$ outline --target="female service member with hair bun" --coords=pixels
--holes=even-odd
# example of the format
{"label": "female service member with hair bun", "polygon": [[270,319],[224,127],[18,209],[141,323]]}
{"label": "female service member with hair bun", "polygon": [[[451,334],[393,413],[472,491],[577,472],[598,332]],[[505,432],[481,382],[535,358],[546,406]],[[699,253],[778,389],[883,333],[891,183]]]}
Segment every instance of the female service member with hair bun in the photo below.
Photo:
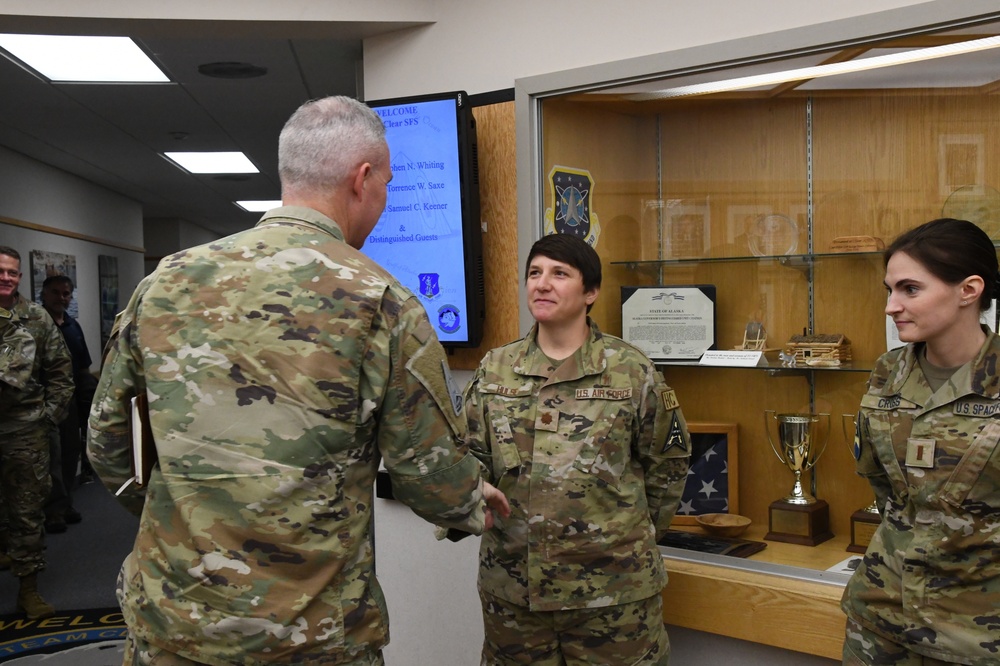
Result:
{"label": "female service member with hair bun", "polygon": [[893,319],[906,346],[883,354],[872,371],[857,421],[854,450],[859,474],[869,479],[884,517],[857,571],[848,584],[841,604],[848,617],[843,656],[845,665],[999,664],[1000,660],[1000,372],[1000,338],[980,322],[998,291],[998,262],[993,242],[976,224],[954,219],[937,219],[900,235],[884,253],[888,297],[885,311]]}

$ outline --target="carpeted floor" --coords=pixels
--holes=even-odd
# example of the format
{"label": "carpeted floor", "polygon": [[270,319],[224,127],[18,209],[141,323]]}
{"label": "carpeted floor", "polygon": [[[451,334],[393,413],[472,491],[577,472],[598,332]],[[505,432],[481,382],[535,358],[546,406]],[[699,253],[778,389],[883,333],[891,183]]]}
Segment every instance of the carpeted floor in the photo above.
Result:
{"label": "carpeted floor", "polygon": [[8,571],[0,572],[0,662],[13,665],[43,663],[47,666],[102,666],[121,663],[120,647],[124,629],[114,592],[118,569],[125,556],[131,549],[138,523],[138,519],[126,512],[99,482],[79,486],[74,492],[74,506],[83,516],[82,523],[71,525],[65,533],[46,535],[46,570],[39,575],[39,589],[44,598],[58,609],[54,618],[33,622],[16,612],[17,579]]}

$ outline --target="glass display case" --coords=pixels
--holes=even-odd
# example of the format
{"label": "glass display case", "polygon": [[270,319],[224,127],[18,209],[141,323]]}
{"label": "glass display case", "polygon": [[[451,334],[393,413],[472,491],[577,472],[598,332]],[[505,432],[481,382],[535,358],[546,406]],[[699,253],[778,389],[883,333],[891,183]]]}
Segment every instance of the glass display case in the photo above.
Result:
{"label": "glass display case", "polygon": [[[793,476],[771,451],[765,428],[765,412],[830,414],[828,449],[809,477],[811,492],[829,504],[833,539],[815,547],[773,542],[749,559],[772,573],[781,566],[823,572],[849,557],[853,513],[869,503],[872,491],[855,473],[853,454],[840,415],[856,413],[873,363],[894,341],[886,320],[881,249],[903,230],[940,216],[969,219],[1000,240],[1000,18],[977,16],[939,23],[933,29],[910,25],[869,38],[861,25],[840,44],[767,50],[758,43],[746,45],[747,56],[694,64],[708,51],[675,57],[684,67],[628,77],[629,66],[594,71],[596,77],[614,70],[615,78],[585,84],[586,74],[576,72],[562,93],[552,78],[523,85],[518,101],[531,129],[530,182],[522,181],[535,231],[574,233],[594,242],[605,266],[602,293],[591,314],[604,331],[623,336],[620,290],[624,287],[714,285],[716,348],[731,350],[745,347],[750,330],[766,361],[756,368],[707,366],[692,361],[660,365],[689,421],[737,424],[739,447],[739,510],[754,521],[744,538],[761,539],[768,530],[769,505],[787,491]],[[849,361],[789,367],[780,356],[797,336],[829,336],[849,344]]]}

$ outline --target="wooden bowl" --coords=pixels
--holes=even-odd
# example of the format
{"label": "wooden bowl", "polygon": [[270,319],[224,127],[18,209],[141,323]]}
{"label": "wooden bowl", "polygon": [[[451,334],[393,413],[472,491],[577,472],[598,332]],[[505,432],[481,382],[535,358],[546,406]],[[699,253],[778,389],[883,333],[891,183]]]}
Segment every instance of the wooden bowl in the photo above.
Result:
{"label": "wooden bowl", "polygon": [[752,521],[748,518],[740,515],[722,513],[711,513],[696,516],[696,520],[700,527],[710,534],[715,536],[726,537],[736,537],[742,534],[748,528]]}

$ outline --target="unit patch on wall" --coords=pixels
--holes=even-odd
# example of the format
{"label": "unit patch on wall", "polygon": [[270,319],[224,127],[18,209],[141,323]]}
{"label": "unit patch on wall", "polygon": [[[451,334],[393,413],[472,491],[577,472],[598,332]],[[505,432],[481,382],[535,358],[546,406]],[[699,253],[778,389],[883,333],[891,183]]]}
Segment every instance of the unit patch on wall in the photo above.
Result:
{"label": "unit patch on wall", "polygon": [[559,233],[571,234],[580,237],[592,246],[596,247],[601,231],[598,215],[592,210],[592,195],[594,188],[594,182],[588,170],[555,165],[548,176],[553,207],[545,210],[544,235]]}

